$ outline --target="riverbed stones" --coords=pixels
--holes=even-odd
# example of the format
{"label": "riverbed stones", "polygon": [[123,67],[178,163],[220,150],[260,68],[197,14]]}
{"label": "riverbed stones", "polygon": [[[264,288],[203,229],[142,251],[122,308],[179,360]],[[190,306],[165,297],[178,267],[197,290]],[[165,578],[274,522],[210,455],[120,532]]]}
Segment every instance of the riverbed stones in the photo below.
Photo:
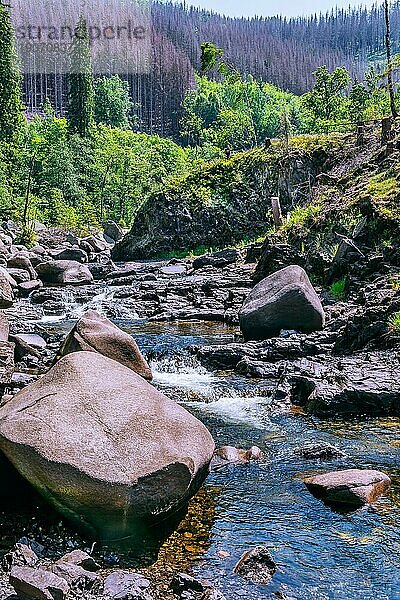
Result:
{"label": "riverbed stones", "polygon": [[150,583],[147,579],[140,574],[129,571],[118,570],[107,576],[104,582],[104,590],[105,598],[112,600],[151,600],[152,597],[148,591]]}
{"label": "riverbed stones", "polygon": [[20,392],[0,410],[0,448],[21,474],[60,512],[101,539],[115,539],[135,533],[141,528],[161,521],[179,511],[199,488],[209,472],[209,466],[215,447],[211,436],[205,426],[182,407],[162,394],[132,370],[95,352],[75,352],[61,359],[47,374]]}
{"label": "riverbed stones", "polygon": [[391,485],[391,480],[385,473],[374,470],[367,470],[349,469],[349,470],[330,472],[308,478],[304,482],[310,492],[318,498],[329,504],[335,504],[361,506],[368,503],[372,503],[382,495]]}
{"label": "riverbed stones", "polygon": [[123,230],[122,229],[118,224],[111,220],[109,220],[106,224],[105,228],[104,229],[104,236],[109,239],[113,242],[117,242],[123,238],[124,234]]}
{"label": "riverbed stones", "polygon": [[321,302],[310,281],[304,269],[296,265],[292,265],[269,276],[256,285],[246,299],[240,312],[240,325],[246,341],[253,340],[262,340],[278,336],[281,330],[295,330],[306,333],[321,330],[325,322],[325,315]]}
{"label": "riverbed stones", "polygon": [[88,256],[86,252],[78,247],[62,247],[51,251],[51,255],[54,260],[71,261],[75,261],[81,263],[88,263]]}
{"label": "riverbed stones", "polygon": [[68,335],[60,350],[60,355],[65,356],[73,352],[88,351],[97,352],[124,365],[140,375],[145,379],[151,381],[152,377],[151,369],[140,351],[136,343],[132,337],[120,329],[105,317],[93,310],[89,310],[82,316]]}
{"label": "riverbed stones", "polygon": [[256,584],[268,584],[271,580],[276,571],[277,567],[268,549],[262,546],[258,546],[246,552],[245,552],[234,568],[234,573]]}
{"label": "riverbed stones", "polygon": [[241,258],[241,254],[239,250],[235,249],[228,249],[211,254],[204,255],[197,258],[193,262],[193,267],[195,270],[200,269],[207,266],[211,266],[217,268],[221,268],[237,263]]}
{"label": "riverbed stones", "polygon": [[40,263],[36,268],[39,278],[45,283],[64,285],[82,285],[90,283],[93,281],[93,277],[87,266],[78,262],[70,260],[51,260],[51,261]]}
{"label": "riverbed stones", "polygon": [[66,581],[53,573],[40,569],[18,566],[11,569],[10,580],[10,584],[15,590],[20,600],[65,600],[69,591],[69,587]]}

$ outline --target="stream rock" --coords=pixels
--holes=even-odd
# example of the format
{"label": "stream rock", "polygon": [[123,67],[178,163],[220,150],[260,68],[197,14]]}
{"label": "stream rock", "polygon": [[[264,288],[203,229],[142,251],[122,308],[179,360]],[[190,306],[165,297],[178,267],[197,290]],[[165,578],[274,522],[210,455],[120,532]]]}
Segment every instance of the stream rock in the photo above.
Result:
{"label": "stream rock", "polygon": [[37,555],[27,544],[17,543],[14,548],[3,557],[2,565],[5,571],[9,572],[13,567],[18,566],[25,566],[34,567],[37,563],[39,559]]}
{"label": "stream rock", "polygon": [[117,242],[123,238],[124,234],[122,229],[118,224],[111,220],[109,220],[106,225],[104,229],[104,233],[105,237],[110,239],[113,242]]}
{"label": "stream rock", "polygon": [[328,443],[324,442],[320,442],[315,444],[309,444],[302,447],[294,450],[295,455],[296,455],[307,460],[330,460],[334,459],[343,458],[347,455],[339,449],[332,445]]}
{"label": "stream rock", "polygon": [[328,417],[337,415],[358,416],[362,415],[375,416],[400,416],[400,380],[398,376],[400,365],[400,351],[378,352],[365,353],[328,360],[302,361],[299,365],[298,374],[292,375],[291,401],[295,404],[304,407],[308,412],[321,417]]}
{"label": "stream rock", "polygon": [[71,588],[83,590],[95,589],[99,587],[101,582],[100,578],[96,573],[88,571],[77,565],[70,562],[64,562],[61,560],[51,567],[52,573],[65,580]]}
{"label": "stream rock", "polygon": [[321,302],[312,285],[305,271],[300,266],[292,265],[269,276],[257,284],[245,301],[239,315],[241,328],[246,340],[260,340],[275,337],[283,330],[296,330],[307,333],[323,329],[325,321],[325,315]]}
{"label": "stream rock", "polygon": [[268,584],[272,578],[276,571],[277,567],[269,551],[266,547],[259,546],[249,551],[245,552],[237,564],[234,569],[234,573],[256,584]]}
{"label": "stream rock", "polygon": [[312,494],[330,504],[340,504],[360,506],[373,502],[383,494],[391,486],[391,479],[384,473],[373,470],[365,470],[349,469],[349,470],[326,473],[309,478],[303,481]]}
{"label": "stream rock", "polygon": [[116,571],[107,576],[104,582],[104,591],[106,599],[115,600],[151,600],[152,598],[148,591],[150,583],[147,579],[140,574],[129,571],[121,571]]}
{"label": "stream rock", "polygon": [[62,557],[59,562],[68,563],[78,566],[87,571],[94,572],[98,571],[100,569],[100,565],[94,560],[92,556],[81,550],[75,550],[67,554]]}
{"label": "stream rock", "polygon": [[140,351],[136,343],[132,337],[120,329],[105,317],[93,310],[89,310],[82,316],[68,335],[61,347],[59,355],[62,357],[74,352],[88,351],[97,352],[124,365],[140,375],[145,379],[151,381],[152,377],[151,369]]}
{"label": "stream rock", "polygon": [[93,281],[93,276],[86,265],[70,260],[51,260],[51,261],[39,264],[36,268],[39,278],[46,283],[68,285],[84,285]]}
{"label": "stream rock", "polygon": [[102,539],[116,539],[136,532],[147,524],[157,523],[180,510],[200,487],[207,475],[214,450],[214,441],[205,426],[183,408],[159,392],[141,377],[126,367],[95,352],[77,352],[64,357],[43,377],[20,392],[0,410],[0,448],[21,474],[59,511]]}
{"label": "stream rock", "polygon": [[10,577],[10,583],[14,588],[20,600],[65,600],[69,591],[69,586],[65,580],[50,572],[45,570],[28,567],[14,567],[11,572]]}
{"label": "stream rock", "polygon": [[209,254],[201,256],[197,258],[193,261],[193,267],[195,270],[200,269],[206,266],[211,266],[217,268],[222,268],[238,262],[241,260],[241,254],[239,250],[233,249],[227,249],[213,254]]}

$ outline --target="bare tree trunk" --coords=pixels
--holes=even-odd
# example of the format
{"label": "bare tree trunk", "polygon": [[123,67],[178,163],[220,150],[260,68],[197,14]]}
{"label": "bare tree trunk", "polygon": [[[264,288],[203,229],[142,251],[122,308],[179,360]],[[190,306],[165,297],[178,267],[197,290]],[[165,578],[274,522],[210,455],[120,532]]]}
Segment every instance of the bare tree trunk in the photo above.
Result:
{"label": "bare tree trunk", "polygon": [[36,157],[37,151],[35,151],[32,156],[30,161],[28,178],[27,183],[25,198],[24,206],[23,223],[24,227],[27,227],[28,223],[28,215],[30,196],[31,192],[33,172],[35,164]]}
{"label": "bare tree trunk", "polygon": [[395,103],[395,98],[393,82],[393,69],[391,51],[390,19],[389,4],[389,0],[385,0],[384,3],[385,16],[386,28],[386,35],[385,39],[386,43],[387,63],[387,69],[388,89],[390,98],[391,112],[394,119],[398,118],[398,114]]}

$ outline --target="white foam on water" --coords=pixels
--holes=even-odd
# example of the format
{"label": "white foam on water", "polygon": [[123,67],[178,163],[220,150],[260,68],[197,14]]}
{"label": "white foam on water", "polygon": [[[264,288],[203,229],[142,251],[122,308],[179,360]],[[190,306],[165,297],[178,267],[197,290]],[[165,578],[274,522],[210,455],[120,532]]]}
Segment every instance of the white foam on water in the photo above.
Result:
{"label": "white foam on water", "polygon": [[275,427],[271,422],[269,417],[270,411],[270,401],[268,398],[259,396],[245,396],[233,395],[231,396],[224,396],[212,402],[206,403],[195,401],[196,402],[189,401],[184,403],[189,407],[192,407],[206,413],[210,413],[235,423],[250,425],[259,429]]}

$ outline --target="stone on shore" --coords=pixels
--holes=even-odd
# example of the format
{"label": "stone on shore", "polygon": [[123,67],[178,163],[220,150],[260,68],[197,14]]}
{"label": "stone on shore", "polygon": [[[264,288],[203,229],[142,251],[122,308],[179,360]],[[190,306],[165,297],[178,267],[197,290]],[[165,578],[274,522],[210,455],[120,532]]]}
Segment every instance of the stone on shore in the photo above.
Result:
{"label": "stone on shore", "polygon": [[104,582],[104,593],[106,598],[112,600],[151,600],[151,596],[147,591],[150,585],[150,582],[140,574],[129,571],[118,570],[107,576]]}
{"label": "stone on shore", "polygon": [[69,587],[66,581],[53,573],[40,569],[18,566],[11,569],[10,580],[10,584],[15,590],[20,600],[64,600],[67,596],[69,592]]}
{"label": "stone on shore", "polygon": [[48,262],[40,263],[36,268],[39,278],[45,283],[64,285],[82,285],[90,283],[93,281],[93,277],[87,266],[78,262],[70,260],[52,260]]}
{"label": "stone on shore", "polygon": [[162,394],[141,377],[126,367],[95,352],[77,352],[62,358],[47,374],[21,391],[0,409],[0,448],[20,473],[60,512],[101,539],[116,539],[134,533],[146,525],[153,525],[179,512],[202,484],[207,475],[215,446],[211,436],[205,426],[182,407]]}
{"label": "stone on shore", "polygon": [[240,312],[240,325],[246,341],[255,340],[262,340],[278,336],[282,330],[295,330],[306,333],[320,330],[324,327],[325,319],[324,309],[304,269],[296,265],[292,265],[273,274],[263,280],[255,286],[245,301]]}

